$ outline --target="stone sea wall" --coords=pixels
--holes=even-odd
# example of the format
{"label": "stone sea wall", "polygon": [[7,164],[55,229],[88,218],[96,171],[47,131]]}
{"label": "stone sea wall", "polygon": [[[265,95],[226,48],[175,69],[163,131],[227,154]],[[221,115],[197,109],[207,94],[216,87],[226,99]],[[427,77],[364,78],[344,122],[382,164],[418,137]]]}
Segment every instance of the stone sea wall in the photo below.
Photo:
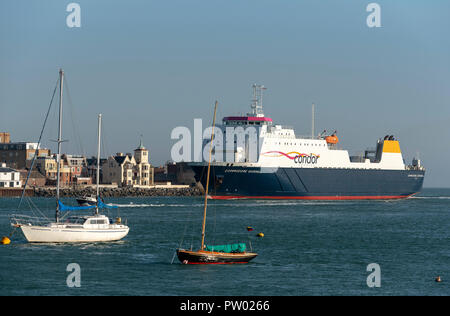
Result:
{"label": "stone sea wall", "polygon": [[[100,196],[107,198],[108,197],[135,197],[158,196],[200,196],[203,194],[200,188],[196,187],[176,187],[172,188],[168,187],[163,187],[141,188],[126,187],[122,188],[100,188]],[[60,197],[81,197],[87,195],[96,195],[96,188],[86,187],[88,188],[60,188]],[[39,197],[54,197],[56,194],[56,189],[47,187],[38,187],[34,189],[34,196]]]}

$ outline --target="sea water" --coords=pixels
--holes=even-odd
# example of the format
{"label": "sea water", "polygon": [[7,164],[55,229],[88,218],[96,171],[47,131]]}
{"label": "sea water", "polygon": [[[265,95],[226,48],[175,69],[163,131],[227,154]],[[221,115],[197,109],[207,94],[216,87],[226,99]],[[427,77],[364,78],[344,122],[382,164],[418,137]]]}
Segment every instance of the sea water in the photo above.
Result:
{"label": "sea water", "polygon": [[[130,234],[121,241],[108,243],[58,244],[28,244],[19,229],[13,233],[11,244],[0,246],[0,287],[4,295],[247,295],[450,295],[450,189],[424,189],[422,193],[409,199],[396,201],[269,201],[248,200],[208,202],[206,244],[217,244],[243,242],[259,256],[246,265],[182,265],[175,256],[176,247],[198,249],[200,244],[203,212],[203,198],[197,197],[110,198],[105,201],[119,207],[106,212],[112,218],[119,216],[130,226]],[[44,198],[33,198],[17,210],[19,199],[2,198],[0,202],[0,237],[11,233],[10,214],[37,215],[41,212],[50,218],[54,217],[55,200]],[[375,277],[379,284],[374,287],[374,270],[368,269],[369,264],[379,265]],[[65,204],[75,204],[75,199],[64,199]],[[441,276],[442,283],[435,282],[436,276]],[[256,236],[260,232],[264,233],[263,239]],[[76,277],[80,284],[71,282]],[[35,205],[39,212],[28,206]],[[80,269],[74,271],[72,263]],[[249,225],[254,231],[246,231]]]}

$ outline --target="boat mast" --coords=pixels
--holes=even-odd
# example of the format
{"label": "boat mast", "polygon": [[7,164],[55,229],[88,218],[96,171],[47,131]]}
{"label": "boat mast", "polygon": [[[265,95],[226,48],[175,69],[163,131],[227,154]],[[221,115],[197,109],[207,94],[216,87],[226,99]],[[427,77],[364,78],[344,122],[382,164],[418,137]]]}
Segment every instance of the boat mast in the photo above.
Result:
{"label": "boat mast", "polygon": [[60,92],[59,113],[59,126],[57,144],[58,144],[57,159],[57,186],[56,197],[57,201],[56,212],[55,218],[58,223],[59,211],[60,187],[60,168],[61,154],[62,132],[62,123],[63,95],[63,83],[64,73],[62,69],[61,68],[59,72],[60,78]]}
{"label": "boat mast", "polygon": [[218,102],[216,101],[215,103],[213,121],[211,137],[211,140],[209,154],[209,159],[208,163],[207,176],[206,187],[205,191],[204,210],[203,220],[202,233],[202,237],[201,250],[205,249],[204,248],[205,233],[206,221],[207,203],[207,199],[209,187],[210,172],[211,160],[212,152],[212,148],[214,137],[215,121],[216,117],[216,113]]}
{"label": "boat mast", "polygon": [[97,202],[96,207],[96,214],[98,214],[98,207],[100,196],[99,191],[99,187],[100,167],[100,153],[101,147],[100,149],[101,139],[101,128],[102,118],[102,114],[99,114],[98,117],[98,139],[97,158],[97,164],[96,183],[96,198]]}
{"label": "boat mast", "polygon": [[312,103],[312,115],[311,132],[311,138],[314,139],[315,129],[315,105],[316,104]]}

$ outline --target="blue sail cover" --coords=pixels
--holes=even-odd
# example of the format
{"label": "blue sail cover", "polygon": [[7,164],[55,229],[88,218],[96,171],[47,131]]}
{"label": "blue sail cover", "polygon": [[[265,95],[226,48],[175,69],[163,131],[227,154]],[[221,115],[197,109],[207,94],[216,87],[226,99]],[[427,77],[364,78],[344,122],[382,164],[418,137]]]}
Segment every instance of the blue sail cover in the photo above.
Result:
{"label": "blue sail cover", "polygon": [[100,203],[99,201],[98,206],[100,208],[110,208],[108,209],[118,208],[118,206],[106,204],[100,199]]}
{"label": "blue sail cover", "polygon": [[61,211],[69,211],[84,210],[93,209],[97,206],[93,205],[89,206],[69,206],[64,204],[60,201],[58,199],[58,204],[60,212]]}
{"label": "blue sail cover", "polygon": [[[60,201],[58,201],[59,209],[61,211],[73,211],[84,210],[95,209],[96,207],[96,205],[84,206],[69,206],[64,204]],[[101,201],[98,203],[98,207],[99,209],[104,208],[117,208],[117,206],[115,206],[107,205]]]}

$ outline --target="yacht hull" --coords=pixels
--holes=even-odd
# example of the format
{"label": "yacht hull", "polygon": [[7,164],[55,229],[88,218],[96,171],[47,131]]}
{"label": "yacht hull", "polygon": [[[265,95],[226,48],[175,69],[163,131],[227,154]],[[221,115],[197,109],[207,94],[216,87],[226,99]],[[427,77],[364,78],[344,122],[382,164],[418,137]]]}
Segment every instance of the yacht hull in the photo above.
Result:
{"label": "yacht hull", "polygon": [[193,251],[178,249],[177,252],[178,259],[185,264],[239,264],[247,263],[254,258],[258,255],[255,253],[223,253],[207,251]]}
{"label": "yacht hull", "polygon": [[109,229],[89,229],[75,228],[53,227],[42,226],[22,225],[20,227],[24,235],[28,242],[37,243],[63,243],[86,242],[101,242],[116,241],[125,237],[129,231],[129,227]]}

